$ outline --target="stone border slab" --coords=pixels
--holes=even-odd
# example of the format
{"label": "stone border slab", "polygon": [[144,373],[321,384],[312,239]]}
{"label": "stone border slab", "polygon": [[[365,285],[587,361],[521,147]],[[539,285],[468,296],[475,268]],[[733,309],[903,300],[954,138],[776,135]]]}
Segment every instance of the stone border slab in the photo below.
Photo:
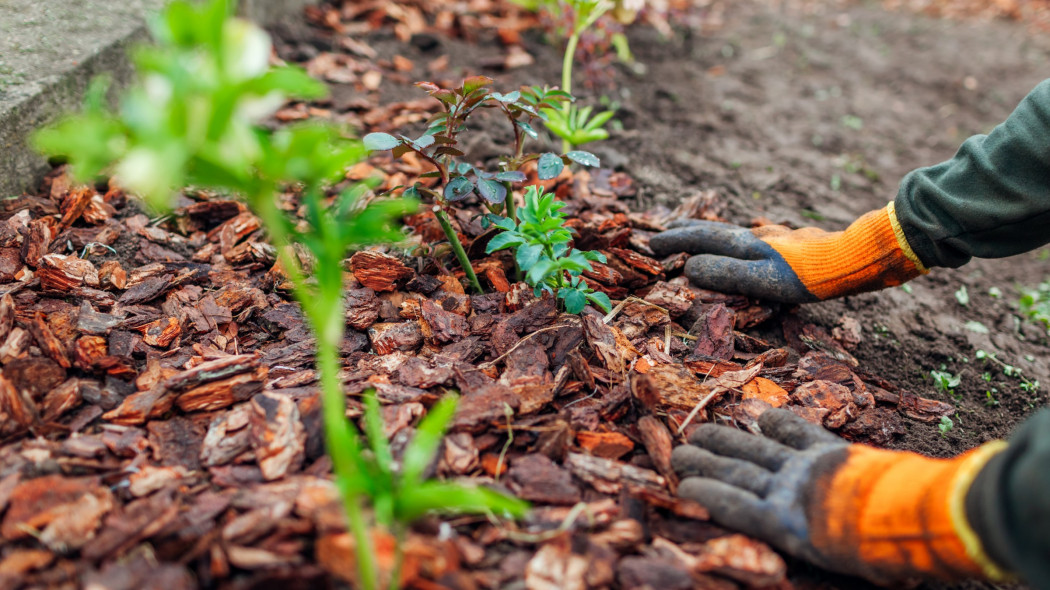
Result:
{"label": "stone border slab", "polygon": [[[90,79],[105,72],[112,77],[115,89],[124,86],[131,80],[133,73],[127,58],[127,50],[135,44],[148,38],[145,22],[146,15],[162,6],[165,0],[0,0],[0,198],[31,190],[49,168],[45,160],[33,152],[25,141],[32,131],[54,120],[61,114],[79,106]],[[241,13],[265,25],[274,25],[286,18],[296,18],[311,0],[241,0]]]}

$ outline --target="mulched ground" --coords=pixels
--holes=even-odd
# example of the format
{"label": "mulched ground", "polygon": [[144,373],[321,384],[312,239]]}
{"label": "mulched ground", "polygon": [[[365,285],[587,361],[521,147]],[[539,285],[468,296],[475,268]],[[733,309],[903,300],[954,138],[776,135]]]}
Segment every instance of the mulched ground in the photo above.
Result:
{"label": "mulched ground", "polygon": [[[593,69],[591,97],[605,93],[620,101],[623,130],[596,148],[607,168],[565,174],[546,186],[567,201],[579,248],[603,250],[609,260],[586,278],[619,302],[614,314],[560,315],[552,299],[538,299],[514,280],[513,261],[482,254],[486,235],[470,207],[456,217],[487,294],[469,295],[453,259],[420,246],[442,241],[434,217],[421,214],[406,220],[415,232],[409,247],[358,253],[348,261],[347,332],[343,349],[351,416],[361,412],[357,395],[374,388],[395,452],[411,437],[415,423],[445,390],[461,393],[460,407],[434,471],[439,476],[505,487],[536,505],[531,516],[520,524],[477,518],[428,519],[416,527],[408,544],[407,585],[418,588],[858,587],[795,562],[787,562],[768,546],[711,524],[702,505],[675,498],[676,476],[668,468],[670,450],[694,424],[713,420],[750,428],[766,405],[784,406],[851,439],[951,455],[996,435],[1040,404],[1046,392],[1019,391],[1016,380],[997,378],[999,407],[985,405],[983,386],[960,357],[980,347],[1010,355],[1029,377],[1046,379],[1046,334],[1017,319],[1010,302],[985,296],[988,287],[1030,279],[1046,264],[1033,257],[965,276],[958,271],[917,280],[913,296],[896,290],[798,310],[691,287],[680,275],[682,256],[656,260],[647,246],[648,238],[670,219],[685,217],[838,226],[892,195],[894,179],[915,165],[946,157],[961,135],[990,126],[1016,105],[1046,52],[1012,25],[936,23],[835,3],[694,2],[653,18],[656,31],[674,22],[678,41],[660,41],[652,28],[631,29],[632,48],[649,70]],[[186,194],[173,216],[151,219],[116,187],[72,188],[59,169],[36,193],[0,202],[0,589],[98,584],[104,588],[306,586],[344,581],[350,573],[349,547],[324,454],[311,340],[297,308],[273,271],[273,256],[257,219],[236,202],[206,194]],[[419,126],[436,105],[410,84],[418,79],[455,82],[469,72],[495,75],[502,90],[557,79],[557,51],[531,27],[542,23],[502,2],[350,2],[308,11],[308,23],[289,23],[279,33],[278,55],[299,62],[333,86],[332,99],[315,104],[291,104],[277,114],[275,124],[318,116],[347,121],[366,132]],[[881,60],[914,60],[909,43],[926,43],[907,27],[929,27],[947,56],[911,65],[912,86],[879,79]],[[426,169],[414,161],[378,157],[351,170],[349,179],[379,175],[385,188],[407,184]],[[953,45],[977,32],[1004,53],[976,52],[986,71],[953,71],[937,59],[950,60]],[[500,120],[482,121],[467,156],[490,162],[506,138]],[[924,372],[943,364],[948,371],[970,373],[955,396],[936,391]],[[888,86],[907,104],[889,121],[878,118],[875,104]],[[814,100],[826,77],[839,80],[841,104]],[[860,136],[843,127],[842,115],[861,114],[867,128],[887,127]],[[961,283],[970,285],[973,304],[960,310],[952,295]],[[967,334],[962,320],[986,323],[996,334]],[[902,37],[875,42],[863,32],[878,27]],[[944,436],[935,427],[950,414],[960,426]],[[854,47],[861,62],[826,58]],[[955,110],[937,111],[946,92]],[[881,43],[902,47],[879,57]]]}

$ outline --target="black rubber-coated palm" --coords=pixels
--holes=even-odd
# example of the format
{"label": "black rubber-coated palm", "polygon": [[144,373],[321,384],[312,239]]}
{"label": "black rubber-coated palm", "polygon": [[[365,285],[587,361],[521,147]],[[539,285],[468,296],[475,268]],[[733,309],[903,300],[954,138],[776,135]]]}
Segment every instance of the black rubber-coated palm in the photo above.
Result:
{"label": "black rubber-coated palm", "polygon": [[664,256],[680,252],[692,254],[685,267],[685,274],[696,286],[726,293],[737,293],[768,300],[795,303],[813,302],[818,299],[807,290],[791,267],[775,249],[757,237],[748,229],[724,223],[690,219],[674,221],[670,229],[651,237],[650,246],[657,255]]}
{"label": "black rubber-coated palm", "polygon": [[830,472],[844,461],[849,444],[818,426],[806,422],[791,412],[780,409],[770,409],[759,418],[759,426],[765,436],[755,436],[727,426],[703,424],[688,438],[691,444],[677,447],[672,454],[672,465],[684,478],[678,489],[679,495],[696,501],[707,507],[713,520],[724,526],[766,541],[791,554],[831,570],[852,574],[868,574],[851,570],[848,564],[834,563],[813,546],[810,539],[810,507],[806,504],[817,474]]}

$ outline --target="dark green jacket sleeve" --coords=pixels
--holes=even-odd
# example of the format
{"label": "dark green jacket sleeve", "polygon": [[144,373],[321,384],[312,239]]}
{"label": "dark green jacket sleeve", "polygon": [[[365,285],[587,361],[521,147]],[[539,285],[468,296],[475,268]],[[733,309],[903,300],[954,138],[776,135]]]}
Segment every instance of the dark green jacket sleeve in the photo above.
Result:
{"label": "dark green jacket sleeve", "polygon": [[1019,574],[1034,588],[1041,590],[1050,589],[1050,409],[1043,409],[1023,423],[1010,438],[1008,447],[990,460],[977,476],[966,497],[966,515],[988,555],[1004,569]]}
{"label": "dark green jacket sleeve", "polygon": [[898,220],[911,247],[926,267],[958,267],[969,261],[971,257],[996,258],[1023,253],[1050,242],[1050,79],[1038,85],[1006,120],[989,134],[970,137],[951,160],[909,173],[902,181],[895,205]]}

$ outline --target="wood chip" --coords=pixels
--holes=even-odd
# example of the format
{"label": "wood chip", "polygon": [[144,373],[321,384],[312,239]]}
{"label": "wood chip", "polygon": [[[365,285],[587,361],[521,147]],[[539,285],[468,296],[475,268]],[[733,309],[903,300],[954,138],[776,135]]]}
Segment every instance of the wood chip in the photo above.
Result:
{"label": "wood chip", "polygon": [[251,440],[258,464],[266,480],[275,480],[297,471],[301,468],[305,455],[305,446],[306,438],[298,408],[291,398],[276,393],[264,392],[253,397],[251,401],[252,413],[250,421]]}
{"label": "wood chip", "polygon": [[393,291],[400,282],[405,281],[413,276],[414,272],[406,266],[398,259],[388,255],[373,251],[361,251],[354,254],[350,260],[350,266],[354,275],[361,284],[377,291]]}
{"label": "wood chip", "polygon": [[623,485],[655,488],[662,489],[666,487],[666,479],[650,470],[637,467],[626,463],[575,453],[569,453],[566,458],[565,465],[575,476],[588,483],[602,493],[613,494],[619,493]]}

